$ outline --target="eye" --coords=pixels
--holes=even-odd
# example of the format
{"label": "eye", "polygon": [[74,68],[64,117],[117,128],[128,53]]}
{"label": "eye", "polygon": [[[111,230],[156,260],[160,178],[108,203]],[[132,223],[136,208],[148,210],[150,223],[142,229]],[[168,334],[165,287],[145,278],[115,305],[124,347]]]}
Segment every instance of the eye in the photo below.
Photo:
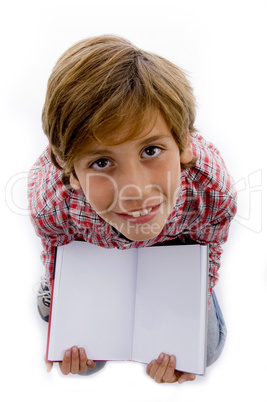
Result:
{"label": "eye", "polygon": [[162,150],[163,149],[157,146],[150,146],[146,148],[145,148],[142,152],[141,156],[145,158],[152,158],[158,156],[161,152]]}
{"label": "eye", "polygon": [[109,168],[112,164],[113,163],[109,160],[104,158],[102,158],[92,162],[89,166],[89,168],[93,168],[99,170],[103,170]]}

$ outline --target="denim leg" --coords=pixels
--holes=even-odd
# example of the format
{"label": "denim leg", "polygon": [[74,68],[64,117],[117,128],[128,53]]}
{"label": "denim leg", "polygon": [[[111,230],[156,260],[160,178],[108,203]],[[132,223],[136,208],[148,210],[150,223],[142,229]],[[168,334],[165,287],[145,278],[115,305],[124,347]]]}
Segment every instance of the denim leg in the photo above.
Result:
{"label": "denim leg", "polygon": [[78,372],[77,374],[82,376],[86,376],[94,374],[104,368],[104,367],[106,363],[106,361],[95,361],[96,365],[97,366],[93,369],[91,369],[88,367],[87,371],[84,373],[82,373]]}
{"label": "denim leg", "polygon": [[213,290],[211,298],[211,307],[208,316],[208,322],[207,345],[207,367],[214,363],[218,359],[221,354],[224,347],[227,335],[227,331],[224,319],[216,296]]}

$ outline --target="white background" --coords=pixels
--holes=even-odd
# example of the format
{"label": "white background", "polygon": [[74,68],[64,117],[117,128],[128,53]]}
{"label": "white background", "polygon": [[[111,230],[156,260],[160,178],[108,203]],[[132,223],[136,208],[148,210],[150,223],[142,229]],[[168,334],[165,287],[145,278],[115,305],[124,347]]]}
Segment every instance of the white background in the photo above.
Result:
{"label": "white background", "polygon": [[[236,399],[246,401],[267,401],[266,389],[267,363],[267,321],[266,204],[266,70],[267,7],[265,0],[204,0],[102,1],[78,0],[10,1],[3,4],[0,11],[1,49],[1,91],[1,224],[2,228],[1,253],[2,258],[1,271],[1,392],[7,402],[23,397],[42,401],[103,400],[130,401],[222,401]],[[217,291],[228,327],[228,341],[221,359],[207,370],[207,376],[182,385],[157,384],[146,375],[144,366],[136,363],[109,363],[103,371],[91,377],[62,376],[57,366],[48,375],[42,358],[45,350],[46,324],[38,318],[32,287],[44,272],[39,257],[41,247],[27,216],[26,183],[25,174],[48,142],[42,132],[40,117],[45,95],[47,79],[57,59],[69,46],[83,38],[105,33],[117,34],[127,38],[143,49],[157,53],[173,61],[188,72],[198,101],[197,127],[202,134],[218,146],[237,184],[239,200],[239,212],[233,223],[222,261],[221,276]]]}

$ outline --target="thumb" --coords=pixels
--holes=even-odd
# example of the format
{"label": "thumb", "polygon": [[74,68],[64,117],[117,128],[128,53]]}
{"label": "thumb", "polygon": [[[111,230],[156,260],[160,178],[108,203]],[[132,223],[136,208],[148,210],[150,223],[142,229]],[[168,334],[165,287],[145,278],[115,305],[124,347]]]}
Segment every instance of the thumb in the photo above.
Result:
{"label": "thumb", "polygon": [[47,370],[47,372],[50,372],[52,370],[53,366],[53,362],[47,361],[46,360],[46,356],[44,356],[44,360],[46,364]]}
{"label": "thumb", "polygon": [[47,370],[47,372],[50,372],[52,370],[53,366],[53,362],[46,362]]}
{"label": "thumb", "polygon": [[181,384],[187,381],[191,381],[195,380],[196,376],[196,375],[188,373],[184,373],[179,377],[178,381],[180,385]]}

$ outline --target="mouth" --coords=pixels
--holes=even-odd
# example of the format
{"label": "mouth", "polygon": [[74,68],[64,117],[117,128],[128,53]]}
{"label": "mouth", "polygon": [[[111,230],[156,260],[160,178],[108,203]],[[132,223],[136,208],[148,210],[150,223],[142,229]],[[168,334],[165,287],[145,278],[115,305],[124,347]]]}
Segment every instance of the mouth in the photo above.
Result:
{"label": "mouth", "polygon": [[152,211],[152,207],[151,207],[147,209],[133,211],[131,212],[127,212],[127,215],[133,216],[135,218],[142,216],[144,216],[148,214]]}
{"label": "mouth", "polygon": [[149,221],[153,219],[154,217],[159,211],[162,204],[160,204],[153,207],[144,208],[139,210],[129,211],[126,213],[116,213],[116,215],[117,215],[123,219],[132,223],[144,223]]}

